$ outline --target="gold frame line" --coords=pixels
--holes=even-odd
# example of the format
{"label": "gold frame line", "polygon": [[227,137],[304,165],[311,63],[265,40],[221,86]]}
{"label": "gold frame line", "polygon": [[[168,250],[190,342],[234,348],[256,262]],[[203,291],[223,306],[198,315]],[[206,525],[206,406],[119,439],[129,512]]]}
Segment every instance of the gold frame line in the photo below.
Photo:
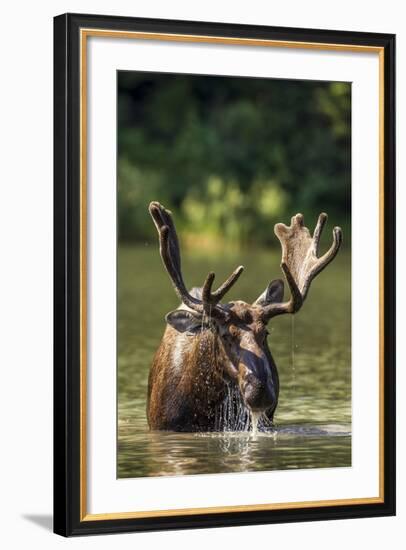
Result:
{"label": "gold frame line", "polygon": [[[96,521],[117,519],[139,519],[143,518],[183,516],[234,512],[300,509],[334,506],[376,504],[384,502],[384,261],[384,97],[384,47],[347,44],[320,43],[196,35],[187,35],[171,33],[137,32],[81,28],[80,33],[80,521]],[[313,501],[192,508],[91,514],[87,513],[87,341],[87,53],[88,37],[99,37],[217,44],[230,45],[304,49],[362,53],[377,53],[379,57],[379,497],[372,497]]]}

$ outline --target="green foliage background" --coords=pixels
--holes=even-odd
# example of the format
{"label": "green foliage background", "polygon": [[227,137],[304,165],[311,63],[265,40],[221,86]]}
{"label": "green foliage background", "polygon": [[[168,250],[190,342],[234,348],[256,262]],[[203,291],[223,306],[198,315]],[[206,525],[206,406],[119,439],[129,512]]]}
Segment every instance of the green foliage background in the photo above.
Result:
{"label": "green foliage background", "polygon": [[272,227],[278,221],[289,222],[290,216],[300,211],[312,227],[318,212],[327,211],[333,224],[349,227],[351,191],[351,87],[349,83],[127,72],[118,72],[118,207],[119,241],[124,242],[156,242],[155,230],[147,212],[148,201],[157,200],[174,211],[176,222],[187,244],[211,248],[225,241],[235,247],[275,244]]}

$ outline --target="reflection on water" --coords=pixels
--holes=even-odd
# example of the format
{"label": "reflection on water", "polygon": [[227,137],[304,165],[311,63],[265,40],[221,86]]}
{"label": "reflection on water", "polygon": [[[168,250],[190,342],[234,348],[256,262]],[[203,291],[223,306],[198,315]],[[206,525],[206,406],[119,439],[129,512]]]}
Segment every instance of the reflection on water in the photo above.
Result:
{"label": "reflection on water", "polygon": [[245,472],[249,471],[346,466],[351,465],[350,433],[342,426],[324,426],[319,428],[304,426],[293,426],[279,429],[271,433],[232,432],[203,434],[177,434],[170,432],[150,432],[140,431],[132,424],[120,427],[120,437],[119,450],[120,462],[119,477],[133,477],[137,475],[177,475],[228,472]]}
{"label": "reflection on water", "polygon": [[[146,398],[148,369],[164,329],[164,314],[178,306],[174,292],[161,264],[156,247],[120,247],[118,270],[119,279],[118,344],[118,477],[198,474],[347,466],[351,466],[351,443],[350,258],[348,253],[342,251],[334,261],[313,284],[307,301],[293,323],[289,315],[274,319],[270,325],[269,345],[279,369],[281,389],[274,430],[261,428],[257,433],[243,432],[184,434],[168,432],[149,432],[146,420]],[[183,269],[188,286],[199,285],[209,270],[215,270],[218,280],[224,279],[236,264],[244,263],[246,270],[228,298],[255,301],[271,278],[280,276],[278,252],[260,251],[242,254],[216,257],[185,256]]]}

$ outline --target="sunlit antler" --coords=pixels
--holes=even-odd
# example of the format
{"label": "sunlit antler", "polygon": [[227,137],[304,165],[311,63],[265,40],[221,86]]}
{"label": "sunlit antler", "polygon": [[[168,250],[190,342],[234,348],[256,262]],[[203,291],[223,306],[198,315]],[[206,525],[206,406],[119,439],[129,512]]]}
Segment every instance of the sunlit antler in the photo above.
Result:
{"label": "sunlit antler", "polygon": [[243,266],[239,266],[221,286],[214,293],[212,290],[215,274],[211,272],[207,276],[202,289],[202,300],[196,298],[190,294],[186,288],[183,278],[181,268],[181,261],[179,243],[175,227],[172,219],[171,212],[167,210],[158,202],[151,202],[149,206],[149,210],[159,234],[160,250],[160,254],[164,265],[172,281],[175,290],[180,300],[186,305],[195,311],[202,313],[204,312],[218,317],[225,317],[228,313],[218,304],[223,297],[237,281],[243,270]]}
{"label": "sunlit antler", "polygon": [[295,313],[300,309],[306,297],[312,281],[335,257],[340,247],[342,240],[342,230],[338,227],[333,228],[333,242],[329,250],[322,257],[318,257],[320,239],[323,228],[327,220],[327,214],[321,213],[312,237],[305,225],[302,213],[292,217],[290,227],[278,222],[275,226],[274,230],[282,246],[282,260],[281,267],[284,273],[291,292],[291,297],[289,301],[284,303],[274,303],[264,306],[264,320],[285,313]]}

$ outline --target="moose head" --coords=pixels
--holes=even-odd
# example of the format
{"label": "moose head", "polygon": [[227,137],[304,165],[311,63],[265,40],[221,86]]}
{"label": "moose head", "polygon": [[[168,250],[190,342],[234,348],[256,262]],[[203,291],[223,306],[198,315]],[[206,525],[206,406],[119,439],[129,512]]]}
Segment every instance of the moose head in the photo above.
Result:
{"label": "moose head", "polygon": [[[237,281],[243,271],[243,266],[239,266],[217,290],[213,290],[214,272],[208,274],[201,289],[187,290],[182,274],[179,243],[171,213],[157,202],[151,202],[149,210],[159,234],[160,255],[177,294],[182,303],[180,307],[166,315],[166,321],[171,328],[172,340],[167,344],[177,349],[179,345],[176,335],[190,336],[181,340],[183,348],[176,358],[182,357],[180,368],[191,377],[195,376],[195,385],[192,390],[199,393],[197,372],[203,368],[201,364],[204,360],[196,358],[198,345],[192,340],[202,338],[202,333],[210,333],[218,344],[217,356],[221,365],[221,379],[227,383],[232,382],[238,387],[243,403],[252,413],[266,413],[271,419],[278,400],[279,386],[276,368],[267,343],[268,332],[267,327],[272,318],[284,314],[295,314],[302,306],[307,296],[312,281],[335,257],[340,247],[342,239],[341,228],[333,228],[333,243],[328,251],[319,258],[319,244],[322,231],[327,219],[327,214],[320,214],[313,236],[304,225],[303,215],[299,214],[292,217],[290,227],[278,222],[275,226],[275,233],[282,246],[282,258],[281,265],[290,293],[289,299],[284,302],[284,282],[280,279],[273,280],[255,302],[250,304],[240,300],[222,303],[226,294]],[[169,368],[160,364],[163,357],[167,357],[169,362],[174,361],[174,356],[161,347],[155,362],[155,373],[150,376],[150,393],[154,392],[153,383],[163,378],[156,375],[157,369]],[[193,399],[187,394],[182,394],[185,403],[190,399],[189,414],[196,414],[193,409]],[[160,425],[153,422],[150,415],[150,425],[159,429]],[[203,423],[210,425],[209,416]],[[208,403],[208,409],[217,405]]]}

